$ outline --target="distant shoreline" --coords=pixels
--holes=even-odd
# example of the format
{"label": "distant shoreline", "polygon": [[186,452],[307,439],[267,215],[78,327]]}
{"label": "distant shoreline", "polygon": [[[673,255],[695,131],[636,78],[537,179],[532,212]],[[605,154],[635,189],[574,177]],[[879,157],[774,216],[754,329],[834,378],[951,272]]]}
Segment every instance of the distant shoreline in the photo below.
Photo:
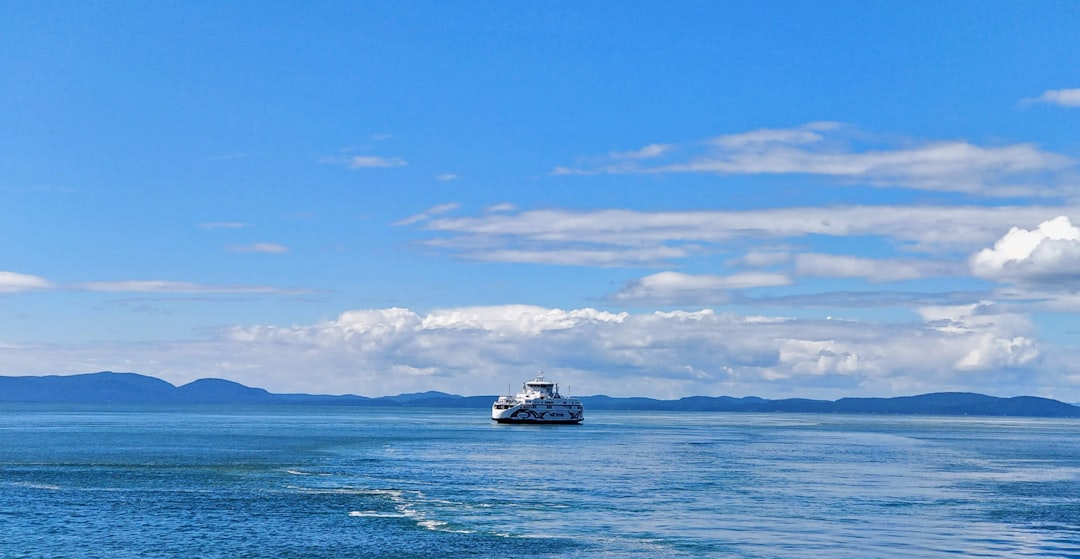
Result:
{"label": "distant shoreline", "polygon": [[[203,404],[236,405],[285,404],[317,406],[414,407],[483,409],[490,406],[496,395],[462,396],[433,391],[372,398],[354,395],[277,394],[222,379],[206,378],[178,387],[158,378],[134,373],[105,372],[63,376],[0,376],[0,403],[131,404]],[[673,411],[918,415],[1047,417],[1080,417],[1080,407],[1048,398],[1025,396],[1002,398],[972,393],[949,392],[887,398],[844,398],[833,401],[796,398],[773,400],[754,397],[719,397],[691,396],[672,401],[638,397],[617,398],[600,395],[579,397],[588,410]]]}

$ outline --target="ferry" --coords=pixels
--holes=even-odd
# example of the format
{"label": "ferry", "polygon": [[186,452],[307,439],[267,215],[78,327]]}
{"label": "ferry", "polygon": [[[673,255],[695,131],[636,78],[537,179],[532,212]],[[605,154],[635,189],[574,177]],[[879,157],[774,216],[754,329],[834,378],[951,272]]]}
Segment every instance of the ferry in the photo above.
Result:
{"label": "ferry", "polygon": [[500,396],[493,404],[491,418],[498,423],[567,424],[579,424],[584,420],[583,405],[577,398],[564,397],[559,393],[557,384],[544,379],[544,374],[542,369],[534,380],[523,382],[522,390],[515,395]]}

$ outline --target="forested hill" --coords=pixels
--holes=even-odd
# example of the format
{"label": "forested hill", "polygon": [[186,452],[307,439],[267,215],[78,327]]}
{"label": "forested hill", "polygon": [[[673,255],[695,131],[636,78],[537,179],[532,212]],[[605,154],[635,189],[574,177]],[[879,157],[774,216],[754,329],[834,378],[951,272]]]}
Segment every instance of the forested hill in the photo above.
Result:
{"label": "forested hill", "polygon": [[[161,379],[133,373],[101,372],[66,376],[0,376],[0,402],[111,404],[268,404],[488,408],[496,397],[492,395],[466,397],[438,392],[426,392],[374,398],[352,395],[277,394],[222,379],[202,379],[177,387]],[[1080,407],[1050,399],[1030,396],[1003,398],[971,393],[935,393],[922,395],[888,398],[845,398],[834,401],[793,398],[774,400],[752,397],[735,398],[694,396],[675,400],[597,396],[580,397],[587,410],[626,410],[817,413],[944,415],[1051,417],[1080,417]]]}

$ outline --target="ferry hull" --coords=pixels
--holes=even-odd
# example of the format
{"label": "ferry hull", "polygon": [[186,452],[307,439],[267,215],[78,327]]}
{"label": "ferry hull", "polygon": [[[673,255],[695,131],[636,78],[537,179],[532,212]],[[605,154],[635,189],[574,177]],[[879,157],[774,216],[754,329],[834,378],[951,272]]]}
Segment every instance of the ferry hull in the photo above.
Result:
{"label": "ferry hull", "polygon": [[583,419],[556,420],[536,419],[524,419],[502,418],[493,418],[494,421],[501,424],[556,424],[567,425],[574,424],[574,425],[582,423]]}
{"label": "ferry hull", "polygon": [[576,410],[544,410],[526,409],[519,406],[514,408],[503,410],[493,410],[492,419],[498,423],[511,424],[580,424],[584,419],[583,412]]}

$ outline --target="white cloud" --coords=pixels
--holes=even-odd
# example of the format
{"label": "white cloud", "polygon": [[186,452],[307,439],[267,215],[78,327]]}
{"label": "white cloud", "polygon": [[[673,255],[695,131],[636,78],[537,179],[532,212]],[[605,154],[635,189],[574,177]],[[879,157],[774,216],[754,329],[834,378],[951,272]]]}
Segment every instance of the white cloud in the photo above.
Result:
{"label": "white cloud", "polygon": [[1033,329],[1021,316],[990,313],[988,306],[925,309],[925,320],[904,324],[737,315],[706,310],[691,312],[612,313],[590,308],[568,310],[522,305],[443,309],[424,314],[401,308],[356,310],[317,324],[289,326],[236,326],[207,341],[163,344],[96,344],[91,346],[0,346],[0,374],[72,373],[99,370],[134,370],[178,383],[216,375],[277,392],[352,393],[377,395],[433,389],[462,394],[493,394],[542,367],[576,394],[640,395],[667,398],[693,394],[825,397],[908,394],[945,390],[966,390],[1010,395],[1036,394],[1051,385],[1059,396],[1080,399],[1080,383],[1067,380],[1080,374],[1077,364],[1034,371],[1027,367],[1047,356],[1031,336]]}
{"label": "white cloud", "polygon": [[428,220],[435,216],[450,212],[460,207],[459,203],[453,202],[451,203],[446,203],[434,206],[424,211],[393,223],[392,225],[399,226],[407,225]]}
{"label": "white cloud", "polygon": [[55,286],[46,279],[38,276],[24,274],[4,271],[0,271],[0,293],[15,293],[39,290],[51,289]]}
{"label": "white cloud", "polygon": [[671,150],[672,146],[661,144],[651,144],[637,150],[626,152],[614,152],[609,155],[613,159],[631,159],[635,160],[646,159],[651,159],[664,154]]}
{"label": "white cloud", "polygon": [[0,293],[18,293],[39,290],[58,290],[100,292],[114,292],[184,294],[290,294],[309,293],[304,289],[285,289],[262,286],[217,286],[186,282],[151,280],[133,280],[90,282],[67,284],[56,284],[43,277],[0,271]]}
{"label": "white cloud", "polygon": [[782,274],[755,272],[741,273],[729,275],[693,275],[670,271],[664,271],[629,282],[610,298],[614,301],[623,304],[665,305],[700,305],[728,301],[731,290],[736,290],[787,285],[791,283],[790,278]]}
{"label": "white cloud", "polygon": [[237,229],[249,227],[252,225],[242,222],[208,222],[199,224],[198,226],[203,229]]}
{"label": "white cloud", "polygon": [[833,237],[862,236],[880,237],[907,250],[949,254],[959,251],[967,254],[992,241],[1017,220],[1039,220],[1052,211],[1078,211],[1059,207],[1019,206],[988,207],[970,206],[849,206],[841,207],[803,207],[737,211],[686,211],[648,212],[625,210],[578,211],[553,209],[488,213],[473,217],[429,219],[430,211],[397,223],[401,226],[425,220],[423,228],[441,235],[426,242],[429,247],[477,260],[609,266],[660,264],[710,250],[723,249],[739,238],[770,242],[816,235]]}
{"label": "white cloud", "polygon": [[979,276],[990,279],[1042,285],[1046,287],[1056,287],[1062,290],[1075,290],[1080,288],[1080,228],[1073,225],[1067,216],[1063,215],[1041,223],[1037,229],[1031,230],[1013,227],[990,248],[986,248],[971,256],[970,263],[972,272]]}
{"label": "white cloud", "polygon": [[[370,155],[348,155],[323,157],[319,159],[320,162],[329,164],[342,165],[351,169],[378,168],[391,168],[407,166],[407,161],[399,157],[393,157]],[[354,148],[347,148],[341,151],[348,152]]]}
{"label": "white cloud", "polygon": [[628,317],[627,313],[612,313],[589,308],[566,311],[530,305],[502,305],[504,306],[468,307],[438,310],[424,317],[419,326],[424,329],[441,329],[476,330],[506,332],[521,335],[537,335],[545,331],[569,329],[583,323],[609,322],[616,323],[621,322]]}
{"label": "white cloud", "polygon": [[[764,129],[718,137],[678,151],[687,154],[680,160],[671,158],[653,165],[642,165],[637,158],[613,157],[613,163],[594,168],[576,169],[558,166],[552,173],[557,175],[688,173],[711,173],[725,175],[795,174],[816,175],[860,182],[875,186],[897,186],[920,189],[974,193],[995,196],[1049,196],[1058,194],[1043,181],[1032,185],[1024,179],[1043,176],[1075,165],[1076,160],[1063,155],[1044,151],[1031,144],[1019,144],[984,147],[961,141],[931,142],[885,149],[856,146],[843,135],[826,135],[845,129],[836,123],[818,122],[791,129]],[[677,151],[667,148],[654,155]]]}
{"label": "white cloud", "polygon": [[267,253],[278,254],[288,252],[288,248],[282,245],[274,243],[255,243],[248,245],[233,245],[229,246],[229,250],[236,252],[261,253]]}
{"label": "white cloud", "polygon": [[460,178],[458,175],[451,173],[444,173],[439,175],[434,178],[440,182],[447,182],[456,180]]}
{"label": "white cloud", "polygon": [[991,312],[988,302],[968,305],[925,307],[919,312],[931,327],[947,334],[965,337],[968,342],[960,357],[952,363],[952,368],[961,371],[1025,367],[1040,357],[1040,350],[1034,340],[1028,337],[1034,329],[1025,317],[1013,314]]}
{"label": "white cloud", "polygon": [[838,129],[841,125],[835,122],[814,122],[792,129],[760,129],[742,133],[719,136],[712,140],[712,144],[731,149],[738,149],[775,144],[811,144],[821,142],[825,139],[820,133]]}
{"label": "white cloud", "polygon": [[485,211],[494,213],[495,212],[510,212],[515,211],[519,208],[515,204],[509,203],[499,203],[485,208]]}
{"label": "white cloud", "polygon": [[76,290],[102,292],[159,293],[168,294],[295,294],[309,292],[305,290],[293,290],[261,286],[217,286],[186,282],[151,280],[126,280],[106,282],[89,282],[72,285],[68,287]]}
{"label": "white cloud", "polygon": [[1025,99],[1022,104],[1038,103],[1053,104],[1066,107],[1080,107],[1080,89],[1059,89],[1055,90],[1047,90],[1037,97],[1029,99]]}
{"label": "white cloud", "polygon": [[398,157],[390,157],[363,155],[351,156],[347,158],[346,162],[349,167],[354,169],[365,168],[382,168],[401,167],[407,165],[406,161]]}
{"label": "white cloud", "polygon": [[647,247],[625,248],[617,250],[574,248],[532,250],[518,249],[470,250],[464,257],[477,261],[523,263],[569,266],[609,267],[638,266],[649,266],[658,265],[671,260],[685,258],[690,255],[685,249],[674,247]]}
{"label": "white cloud", "polygon": [[813,253],[803,253],[795,257],[795,274],[803,276],[864,278],[873,282],[883,282],[900,281],[946,275],[955,275],[963,270],[963,266],[952,262],[941,262],[926,260],[904,259],[876,259],[851,256]]}
{"label": "white cloud", "polygon": [[741,258],[732,259],[730,263],[756,268],[769,267],[787,263],[792,259],[791,253],[786,250],[773,248],[769,249],[753,249],[749,251]]}

